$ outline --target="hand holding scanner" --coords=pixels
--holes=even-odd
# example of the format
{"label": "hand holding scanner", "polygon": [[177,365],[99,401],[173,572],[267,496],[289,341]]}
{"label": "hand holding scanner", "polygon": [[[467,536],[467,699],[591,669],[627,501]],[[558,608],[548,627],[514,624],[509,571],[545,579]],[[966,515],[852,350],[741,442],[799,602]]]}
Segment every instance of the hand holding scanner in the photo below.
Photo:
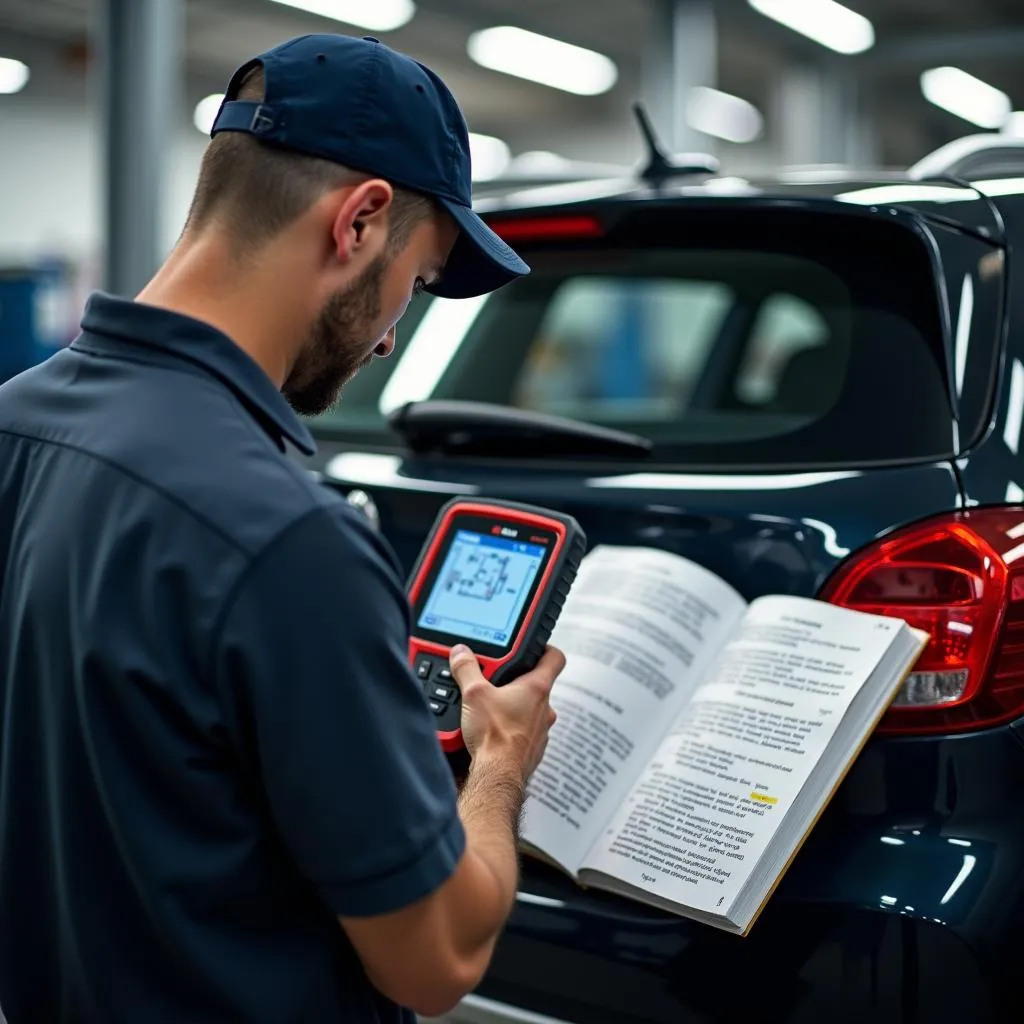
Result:
{"label": "hand holding scanner", "polygon": [[410,664],[422,682],[436,720],[438,739],[449,755],[465,749],[461,729],[461,696],[448,666],[451,647],[466,643],[477,657],[484,677],[498,686],[531,670],[541,658],[586,550],[586,536],[574,517],[539,507],[503,501],[454,499],[441,509],[409,579],[409,593],[412,610],[412,634],[409,647]]}

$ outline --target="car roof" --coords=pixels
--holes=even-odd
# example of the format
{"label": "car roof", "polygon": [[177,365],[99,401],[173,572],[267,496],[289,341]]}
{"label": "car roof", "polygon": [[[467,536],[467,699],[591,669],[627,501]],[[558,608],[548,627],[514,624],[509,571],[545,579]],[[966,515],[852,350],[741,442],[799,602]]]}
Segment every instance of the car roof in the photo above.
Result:
{"label": "car roof", "polygon": [[988,134],[963,138],[931,154],[909,169],[854,169],[835,165],[790,167],[761,175],[736,176],[722,170],[714,159],[697,153],[675,158],[676,168],[671,174],[652,181],[645,177],[644,168],[566,164],[553,170],[512,175],[475,186],[475,207],[483,216],[548,211],[581,204],[712,201],[810,205],[833,204],[860,208],[875,214],[891,209],[908,209],[997,241],[1004,233],[998,202],[1009,197],[1024,197],[1024,139]]}

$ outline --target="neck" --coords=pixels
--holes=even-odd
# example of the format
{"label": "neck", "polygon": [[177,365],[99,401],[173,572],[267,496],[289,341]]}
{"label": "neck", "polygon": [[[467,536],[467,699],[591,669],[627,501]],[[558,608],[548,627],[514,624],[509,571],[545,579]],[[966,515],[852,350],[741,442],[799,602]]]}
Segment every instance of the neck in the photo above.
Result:
{"label": "neck", "polygon": [[260,366],[279,390],[282,386],[295,361],[304,337],[302,330],[306,315],[293,297],[302,295],[294,262],[260,257],[240,266],[224,240],[209,232],[192,237],[186,233],[158,272],[136,297],[137,301],[173,311],[207,323],[228,336]]}

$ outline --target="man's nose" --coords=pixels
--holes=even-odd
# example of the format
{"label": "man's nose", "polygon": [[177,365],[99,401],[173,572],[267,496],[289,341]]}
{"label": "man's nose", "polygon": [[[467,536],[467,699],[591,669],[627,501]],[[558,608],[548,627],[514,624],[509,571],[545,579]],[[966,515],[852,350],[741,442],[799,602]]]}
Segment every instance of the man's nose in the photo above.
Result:
{"label": "man's nose", "polygon": [[391,355],[395,346],[395,340],[396,328],[392,327],[375,349],[375,354],[379,357],[387,357]]}

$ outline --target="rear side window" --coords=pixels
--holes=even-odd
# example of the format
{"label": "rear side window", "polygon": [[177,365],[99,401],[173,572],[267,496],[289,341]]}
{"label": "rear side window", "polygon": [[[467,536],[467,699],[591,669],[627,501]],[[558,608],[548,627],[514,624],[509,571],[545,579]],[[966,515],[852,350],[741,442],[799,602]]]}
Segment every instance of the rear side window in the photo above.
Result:
{"label": "rear side window", "polygon": [[386,413],[407,402],[436,398],[492,402],[633,431],[653,439],[658,461],[720,467],[832,466],[853,462],[940,457],[948,454],[952,435],[936,289],[925,245],[906,226],[847,215],[774,210],[650,209],[650,204],[615,221],[603,238],[522,248],[533,269],[528,277],[490,296],[468,300],[419,299],[400,329],[398,353],[352,382],[339,408],[314,424],[321,432],[360,434],[383,431]]}

